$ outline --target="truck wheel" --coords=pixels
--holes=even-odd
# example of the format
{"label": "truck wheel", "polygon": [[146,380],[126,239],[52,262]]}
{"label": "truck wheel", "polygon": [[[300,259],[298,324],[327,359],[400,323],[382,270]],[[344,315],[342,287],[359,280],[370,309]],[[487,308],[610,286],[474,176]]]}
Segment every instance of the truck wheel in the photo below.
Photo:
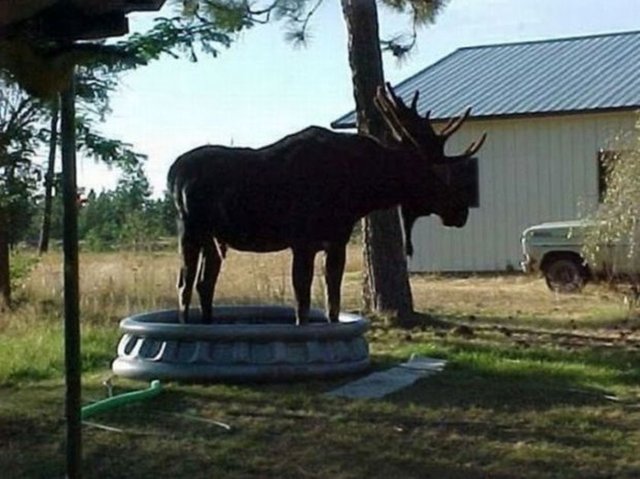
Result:
{"label": "truck wheel", "polygon": [[563,293],[577,293],[583,288],[586,278],[584,268],[577,259],[563,258],[559,258],[546,265],[544,269],[544,275],[548,288],[554,292]]}

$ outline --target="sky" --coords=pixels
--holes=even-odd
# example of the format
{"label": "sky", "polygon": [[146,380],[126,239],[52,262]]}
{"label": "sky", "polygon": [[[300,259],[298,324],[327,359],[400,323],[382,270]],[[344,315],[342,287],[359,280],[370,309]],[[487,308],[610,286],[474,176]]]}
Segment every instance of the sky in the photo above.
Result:
{"label": "sky", "polygon": [[[131,143],[135,150],[149,156],[145,167],[156,196],[165,190],[167,170],[178,155],[202,145],[209,144],[261,147],[311,125],[328,127],[332,121],[353,109],[354,103],[347,51],[347,36],[339,0],[326,0],[309,25],[311,37],[306,47],[295,47],[284,39],[285,31],[282,24],[259,25],[241,34],[231,46],[215,58],[202,55],[197,63],[167,57],[123,76],[119,90],[112,97],[112,112],[101,127],[103,134]],[[383,57],[386,80],[395,84],[462,47],[640,30],[640,0],[451,0],[434,24],[420,30],[417,45],[408,58],[399,63],[391,54]],[[118,174],[85,158],[78,158],[78,186],[98,191],[115,187]],[[410,25],[407,19],[380,6],[380,31],[383,39],[408,31]],[[132,14],[130,21],[132,30],[143,30],[157,14]],[[174,12],[165,8],[159,14],[168,16]]]}

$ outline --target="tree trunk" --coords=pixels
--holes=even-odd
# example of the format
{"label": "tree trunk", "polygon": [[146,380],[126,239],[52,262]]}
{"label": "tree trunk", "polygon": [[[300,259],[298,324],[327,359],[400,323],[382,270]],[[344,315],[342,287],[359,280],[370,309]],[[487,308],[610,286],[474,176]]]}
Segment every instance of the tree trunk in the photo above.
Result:
{"label": "tree trunk", "polygon": [[[413,310],[413,304],[404,249],[398,208],[374,212],[363,220],[363,249],[364,265],[363,294],[364,306],[366,310],[382,313],[392,313],[401,318],[410,314]],[[385,140],[386,130],[382,119],[374,105],[373,100],[377,87],[384,84],[378,25],[377,10],[375,0],[342,0],[343,13],[349,33],[349,56],[357,115],[358,131]]]}
{"label": "tree trunk", "polygon": [[0,311],[2,311],[10,306],[11,298],[10,265],[10,254],[9,241],[7,227],[7,222],[5,218],[5,210],[0,206]]}
{"label": "tree trunk", "polygon": [[53,199],[52,195],[54,178],[58,131],[59,104],[59,100],[56,98],[52,111],[50,127],[49,150],[47,170],[45,178],[44,208],[39,241],[39,253],[42,254],[48,251],[49,247],[52,207]]}

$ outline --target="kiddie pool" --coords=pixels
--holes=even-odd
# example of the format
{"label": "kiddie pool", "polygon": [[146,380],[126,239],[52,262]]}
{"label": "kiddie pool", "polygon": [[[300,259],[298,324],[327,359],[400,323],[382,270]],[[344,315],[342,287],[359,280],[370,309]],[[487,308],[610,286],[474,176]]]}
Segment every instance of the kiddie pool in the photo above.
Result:
{"label": "kiddie pool", "polygon": [[369,367],[369,350],[364,334],[370,325],[367,319],[357,315],[341,312],[337,323],[329,323],[321,310],[311,310],[308,325],[295,326],[295,314],[293,309],[280,306],[214,306],[212,324],[201,324],[198,311],[192,311],[190,319],[195,323],[179,324],[177,310],[168,310],[142,313],[124,319],[119,323],[122,335],[117,348],[117,357],[111,366],[116,375],[128,378],[145,380],[158,379],[184,381],[281,381],[295,379],[330,377],[361,372]]}

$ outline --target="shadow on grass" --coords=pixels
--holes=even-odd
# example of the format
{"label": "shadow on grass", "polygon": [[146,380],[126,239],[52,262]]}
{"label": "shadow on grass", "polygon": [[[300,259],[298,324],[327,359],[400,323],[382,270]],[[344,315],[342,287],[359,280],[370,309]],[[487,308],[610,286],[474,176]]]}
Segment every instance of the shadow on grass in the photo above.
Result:
{"label": "shadow on grass", "polygon": [[64,425],[62,421],[53,421],[49,418],[45,420],[41,417],[0,417],[0,442],[3,451],[0,457],[0,470],[3,478],[36,478],[63,477],[64,467],[64,452],[63,445]]}
{"label": "shadow on grass", "polygon": [[511,370],[503,370],[497,363],[495,368],[490,364],[458,363],[452,362],[442,372],[416,382],[413,386],[390,395],[385,400],[400,403],[412,403],[427,407],[439,407],[478,408],[518,412],[546,410],[560,405],[568,406],[600,405],[607,402],[606,391],[585,386],[584,379],[580,374],[563,371],[555,372],[546,368],[538,370],[531,368]]}
{"label": "shadow on grass", "polygon": [[[189,386],[167,383],[164,392],[153,400],[109,411],[91,420],[122,430],[118,432],[83,427],[85,478],[245,477],[421,478],[608,477],[598,471],[606,457],[596,455],[593,463],[584,464],[582,459],[563,457],[574,451],[606,451],[611,448],[611,436],[601,437],[571,424],[553,422],[557,417],[545,416],[545,408],[567,405],[573,412],[584,406],[602,406],[601,398],[577,396],[561,389],[580,385],[580,377],[531,371],[516,373],[482,366],[474,367],[475,362],[454,361],[446,371],[379,401],[356,401],[325,397],[322,393],[347,379],[271,385],[264,384]],[[14,414],[0,413],[0,442],[8,447],[0,459],[1,470],[14,472],[5,477],[60,477],[64,461],[61,397],[60,384],[45,389],[34,384],[13,390]],[[617,434],[629,432],[634,423],[613,423],[602,418],[602,425]],[[536,456],[537,446],[560,449],[563,458]],[[520,442],[532,455],[504,460]],[[95,382],[86,386],[85,395],[100,396],[101,386]],[[386,356],[376,358],[376,367],[398,360]],[[211,423],[218,420],[230,425],[231,431]],[[562,465],[563,475],[546,474]],[[634,477],[624,469],[618,477]],[[138,387],[127,381],[127,389]]]}
{"label": "shadow on grass", "polygon": [[[446,478],[515,477],[517,460],[501,462],[500,455],[511,451],[517,443],[531,449],[531,457],[517,459],[532,466],[530,471],[516,477],[555,477],[544,474],[559,464],[559,458],[538,459],[535,452],[537,447],[549,447],[564,451],[605,451],[611,448],[612,434],[624,435],[632,431],[633,424],[601,418],[602,427],[614,432],[604,437],[594,434],[573,417],[593,407],[601,407],[607,402],[594,391],[577,393],[572,390],[580,382],[565,375],[492,373],[483,369],[459,365],[381,400],[369,401],[326,398],[319,389],[328,390],[327,384],[319,381],[291,385],[177,386],[155,401],[153,408],[116,412],[105,417],[108,423],[148,432],[158,437],[135,439],[145,445],[134,454],[140,469],[129,477],[144,477],[144,473],[153,473],[158,478],[177,473],[206,477],[202,469],[229,477],[438,477]],[[105,454],[127,454],[122,446],[96,432],[95,440],[101,444],[99,451],[94,447],[93,467],[104,473],[122,469],[123,462],[135,462],[130,458],[106,460]],[[233,427],[231,432],[165,414],[186,412],[226,421]],[[567,477],[578,477],[584,465],[567,459],[560,462]],[[559,419],[547,410],[564,408],[571,412]],[[166,456],[154,461],[152,451],[168,451]],[[587,471],[596,472],[598,465],[587,465]],[[483,467],[494,463],[490,475]],[[590,477],[607,477],[607,474],[586,474]],[[179,450],[190,452],[183,457]],[[625,473],[619,477],[634,477]]]}
{"label": "shadow on grass", "polygon": [[0,447],[0,475],[4,478],[39,478],[62,477],[64,470],[64,435],[63,386],[59,384],[42,384],[32,383],[27,385],[17,386],[4,385],[0,387]]}

